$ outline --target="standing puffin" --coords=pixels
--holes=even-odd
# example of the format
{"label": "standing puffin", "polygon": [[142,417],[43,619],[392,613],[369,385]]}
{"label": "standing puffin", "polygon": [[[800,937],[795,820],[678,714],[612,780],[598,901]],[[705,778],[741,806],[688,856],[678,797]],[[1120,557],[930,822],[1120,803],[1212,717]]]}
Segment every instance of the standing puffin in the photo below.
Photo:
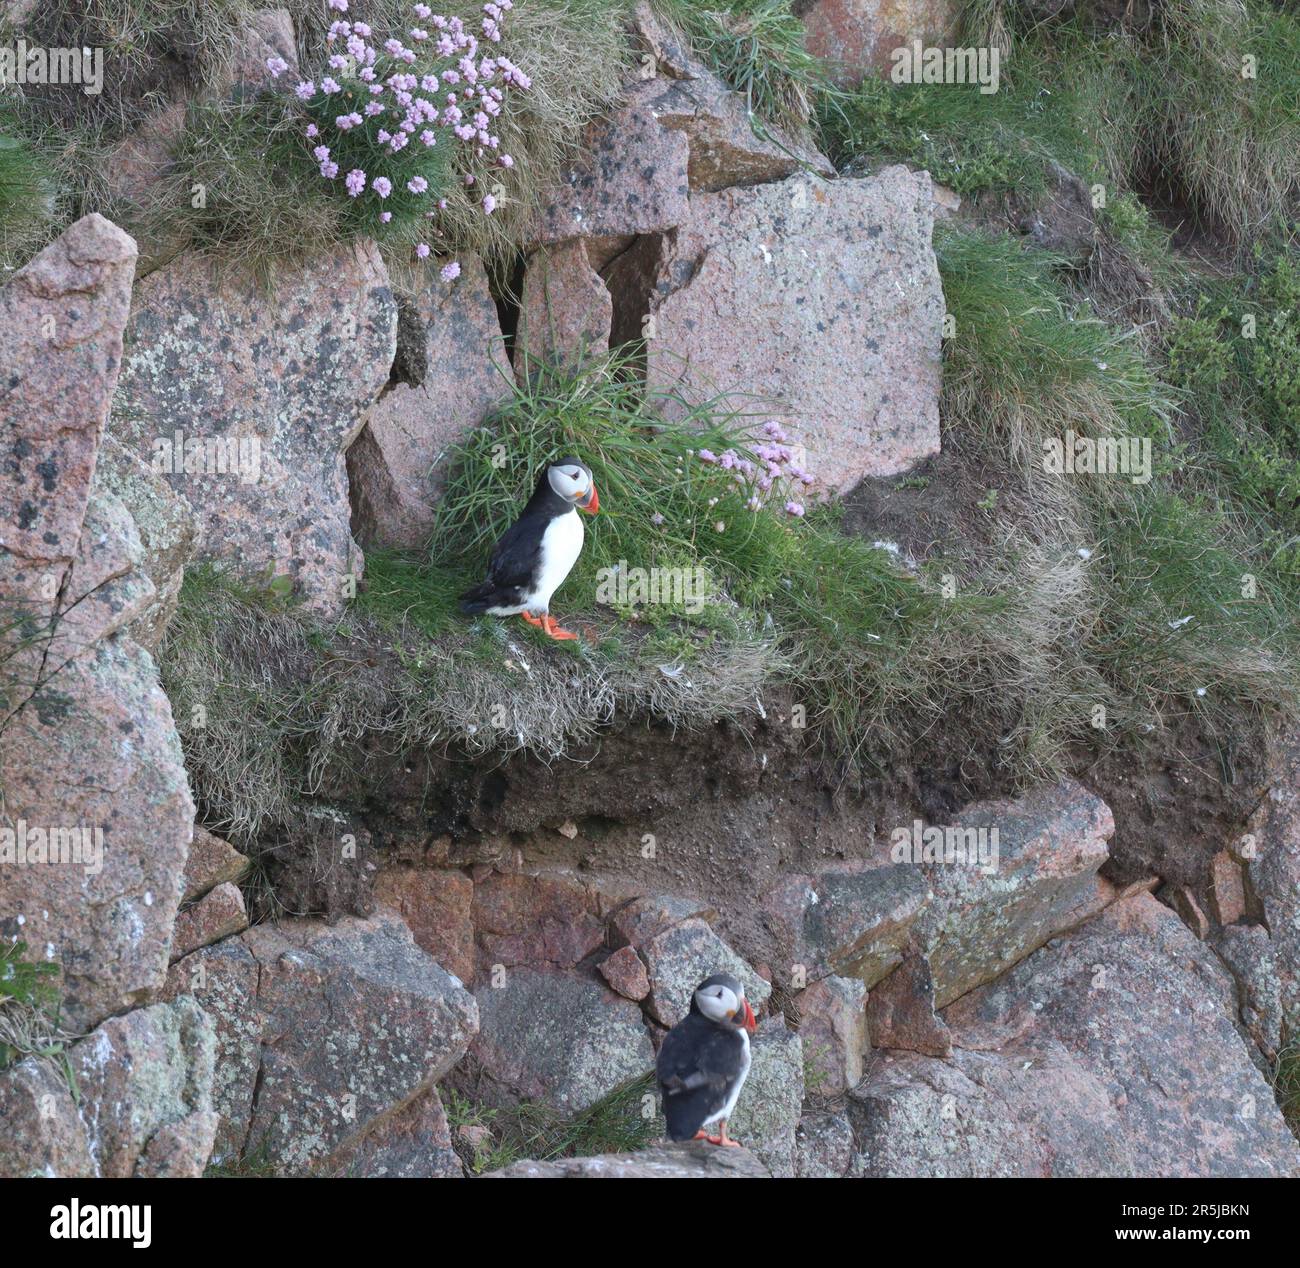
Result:
{"label": "standing puffin", "polygon": [[584,532],[578,509],[595,516],[599,509],[599,500],[590,468],[575,458],[565,457],[547,465],[521,515],[498,542],[491,557],[486,580],[460,596],[461,610],[467,614],[518,615],[556,640],[571,640],[578,636],[555,625],[549,614],[549,600],[567,577],[583,548]]}
{"label": "standing puffin", "polygon": [[[657,1058],[656,1072],[670,1138],[675,1141],[702,1139],[713,1144],[736,1147],[740,1143],[727,1136],[727,1122],[749,1072],[751,1058],[749,1039],[757,1024],[740,982],[726,973],[708,977],[695,988],[688,1015],[666,1035]],[[709,1135],[703,1128],[719,1122],[719,1135]]]}

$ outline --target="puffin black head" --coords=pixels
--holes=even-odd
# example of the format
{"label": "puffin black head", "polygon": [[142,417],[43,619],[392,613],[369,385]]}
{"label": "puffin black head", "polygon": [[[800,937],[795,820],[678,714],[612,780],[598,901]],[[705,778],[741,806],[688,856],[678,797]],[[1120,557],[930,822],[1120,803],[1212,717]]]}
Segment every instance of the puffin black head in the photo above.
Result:
{"label": "puffin black head", "polygon": [[691,1011],[700,1013],[717,1024],[742,1028],[752,1034],[756,1028],[756,1018],[745,996],[743,987],[738,980],[729,974],[720,973],[707,978],[697,986],[692,996]]}
{"label": "puffin black head", "polygon": [[590,467],[573,457],[563,457],[549,464],[543,476],[553,492],[566,502],[592,515],[599,511],[599,499]]}

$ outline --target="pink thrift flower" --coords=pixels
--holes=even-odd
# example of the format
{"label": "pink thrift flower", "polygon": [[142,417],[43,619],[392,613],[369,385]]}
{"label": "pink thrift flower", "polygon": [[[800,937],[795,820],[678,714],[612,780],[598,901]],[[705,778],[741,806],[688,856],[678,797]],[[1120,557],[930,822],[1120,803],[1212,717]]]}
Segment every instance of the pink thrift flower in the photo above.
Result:
{"label": "pink thrift flower", "polygon": [[321,82],[321,91],[328,95],[332,95],[342,91],[339,83],[331,77],[326,77]]}
{"label": "pink thrift flower", "polygon": [[308,125],[306,131],[306,135],[309,139],[316,138],[319,134],[319,129],[316,124],[313,123]]}
{"label": "pink thrift flower", "polygon": [[310,81],[302,81],[295,87],[295,92],[300,100],[306,100],[310,98],[314,95],[316,90],[314,82]]}
{"label": "pink thrift flower", "polygon": [[383,223],[387,223],[391,221],[392,217],[392,212],[388,211],[383,211],[380,215],[380,221]]}
{"label": "pink thrift flower", "polygon": [[371,27],[367,24],[363,22],[354,22],[352,28],[355,34],[365,39],[369,39],[372,33]]}
{"label": "pink thrift flower", "polygon": [[662,525],[665,521],[665,517],[660,513],[656,512],[651,516],[651,523],[657,526]]}
{"label": "pink thrift flower", "polygon": [[490,193],[483,198],[482,203],[484,214],[491,215],[497,206],[496,200]]}
{"label": "pink thrift flower", "polygon": [[316,147],[313,151],[313,157],[319,162],[323,163],[329,159],[331,151],[329,147],[323,144]]}
{"label": "pink thrift flower", "polygon": [[372,189],[382,198],[387,198],[390,194],[392,190],[392,185],[390,180],[385,177],[381,176],[375,178],[372,182]]}
{"label": "pink thrift flower", "polygon": [[329,8],[339,12],[347,12],[349,5],[348,0],[329,0]]}
{"label": "pink thrift flower", "polygon": [[424,259],[428,257],[430,253],[430,247],[425,243],[418,243],[415,249],[417,257]]}
{"label": "pink thrift flower", "polygon": [[410,192],[414,194],[419,194],[425,192],[428,188],[428,184],[427,179],[422,176],[415,176],[407,183],[407,187]]}
{"label": "pink thrift flower", "polygon": [[337,177],[339,169],[338,164],[332,161],[326,161],[321,163],[320,170],[322,175],[328,179],[333,179]]}
{"label": "pink thrift flower", "polygon": [[718,461],[717,456],[707,449],[702,448],[698,452],[698,456],[701,461],[712,464]]}
{"label": "pink thrift flower", "polygon": [[806,513],[803,504],[793,501],[787,501],[784,508],[787,514],[796,517],[802,517]]}
{"label": "pink thrift flower", "polygon": [[266,59],[266,66],[273,78],[277,78],[289,69],[289,65],[284,59],[276,56]]}
{"label": "pink thrift flower", "polygon": [[355,199],[365,187],[366,175],[362,169],[352,169],[344,180],[348,194]]}
{"label": "pink thrift flower", "polygon": [[461,275],[461,264],[457,261],[451,261],[440,270],[440,275],[443,280],[447,282],[453,281]]}
{"label": "pink thrift flower", "polygon": [[420,133],[419,139],[427,147],[433,147],[436,143],[436,135],[430,130],[426,129]]}

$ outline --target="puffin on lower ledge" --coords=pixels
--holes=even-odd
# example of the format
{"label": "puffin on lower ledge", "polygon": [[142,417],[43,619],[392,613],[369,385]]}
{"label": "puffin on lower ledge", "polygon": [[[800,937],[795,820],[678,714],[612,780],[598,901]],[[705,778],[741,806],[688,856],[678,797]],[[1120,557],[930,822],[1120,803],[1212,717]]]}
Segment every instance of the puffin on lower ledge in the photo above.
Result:
{"label": "puffin on lower ledge", "polygon": [[[712,975],[694,989],[688,1015],[667,1034],[661,1047],[655,1068],[669,1135],[673,1141],[702,1139],[716,1145],[737,1147],[740,1143],[727,1136],[727,1122],[748,1075],[751,1061],[749,1038],[756,1028],[756,1020],[739,981],[726,973]],[[703,1129],[717,1122],[721,1126],[717,1135],[710,1135]]]}
{"label": "puffin on lower ledge", "polygon": [[547,465],[521,515],[497,543],[490,560],[487,579],[460,596],[461,610],[467,614],[518,615],[556,640],[575,640],[576,634],[555,625],[548,611],[551,597],[567,577],[582,550],[585,536],[578,510],[594,516],[599,510],[599,499],[590,468],[575,458],[565,457]]}

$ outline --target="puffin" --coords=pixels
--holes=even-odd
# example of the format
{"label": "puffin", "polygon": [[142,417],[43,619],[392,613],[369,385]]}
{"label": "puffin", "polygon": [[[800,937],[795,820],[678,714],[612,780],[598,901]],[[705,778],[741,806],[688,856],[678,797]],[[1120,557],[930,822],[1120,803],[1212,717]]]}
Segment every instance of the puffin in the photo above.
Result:
{"label": "puffin", "polygon": [[[702,981],[693,992],[688,1015],[664,1037],[655,1067],[669,1136],[674,1142],[698,1139],[720,1146],[738,1147],[740,1143],[727,1136],[727,1122],[748,1075],[751,1061],[749,1037],[756,1029],[756,1019],[738,979],[721,972]],[[717,1122],[719,1133],[712,1136],[703,1129]]]}
{"label": "puffin", "polygon": [[460,609],[467,614],[485,614],[502,617],[518,615],[556,640],[573,640],[577,635],[556,625],[549,614],[549,603],[555,591],[562,585],[582,551],[585,533],[578,511],[594,516],[599,510],[599,499],[590,468],[575,457],[563,457],[545,466],[533,493],[519,517],[497,543],[491,556],[486,580],[460,595]]}

